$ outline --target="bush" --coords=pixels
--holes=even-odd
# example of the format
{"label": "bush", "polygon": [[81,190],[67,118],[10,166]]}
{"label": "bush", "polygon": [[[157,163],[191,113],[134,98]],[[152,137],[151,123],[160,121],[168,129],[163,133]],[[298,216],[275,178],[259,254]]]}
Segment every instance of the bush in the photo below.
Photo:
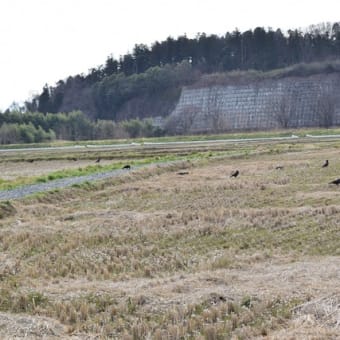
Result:
{"label": "bush", "polygon": [[10,124],[4,123],[0,128],[0,143],[3,144],[7,144],[16,143],[20,142],[21,139],[20,134],[20,128],[18,124]]}
{"label": "bush", "polygon": [[139,120],[141,119],[131,119],[133,120],[124,121],[119,124],[127,131],[129,137],[133,138],[140,137],[151,137],[164,135],[164,130],[163,130],[159,127],[155,127],[153,124],[151,119]]}
{"label": "bush", "polygon": [[32,123],[26,124],[16,124],[18,123],[10,124],[4,123],[0,128],[0,144],[4,144],[27,143],[32,143],[48,141],[55,139],[55,135],[54,131],[50,130],[47,132],[43,130],[41,126],[35,127]]}

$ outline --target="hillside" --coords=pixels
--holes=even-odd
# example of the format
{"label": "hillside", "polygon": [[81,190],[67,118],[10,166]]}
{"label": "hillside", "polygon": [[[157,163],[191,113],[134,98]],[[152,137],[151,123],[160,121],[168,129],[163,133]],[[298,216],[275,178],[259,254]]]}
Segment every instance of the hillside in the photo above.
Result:
{"label": "hillside", "polygon": [[228,73],[236,70],[245,71],[253,70],[261,72],[267,72],[286,68],[296,64],[327,61],[340,58],[340,27],[338,23],[310,27],[308,31],[290,30],[285,36],[279,28],[275,31],[259,27],[242,33],[236,30],[223,36],[200,34],[193,38],[181,36],[176,39],[170,37],[164,41],[155,43],[150,47],[143,45],[136,45],[131,53],[121,56],[118,61],[109,55],[104,65],[91,69],[87,75],[81,74],[60,81],[54,86],[45,86],[41,94],[26,103],[28,111],[47,113],[66,112],[81,110],[92,119],[107,119],[118,121],[140,117],[167,116],[173,109],[179,98],[182,87],[206,80],[206,76],[216,73]]}

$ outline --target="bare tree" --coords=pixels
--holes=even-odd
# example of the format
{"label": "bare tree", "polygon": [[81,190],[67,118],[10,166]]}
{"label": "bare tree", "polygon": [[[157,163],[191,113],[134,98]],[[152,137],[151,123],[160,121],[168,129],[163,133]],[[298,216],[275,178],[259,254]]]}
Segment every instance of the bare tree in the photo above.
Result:
{"label": "bare tree", "polygon": [[275,104],[275,100],[274,103],[275,118],[281,128],[288,128],[290,123],[291,117],[291,107],[290,102],[288,96],[284,95],[279,98],[278,97]]}
{"label": "bare tree", "polygon": [[209,118],[212,122],[212,127],[214,132],[220,132],[225,130],[226,128],[226,123],[223,114],[223,98],[220,94],[219,96],[217,89],[212,88],[209,90],[208,103],[207,110]]}
{"label": "bare tree", "polygon": [[180,110],[180,114],[177,113],[176,115],[170,115],[166,122],[165,126],[165,130],[171,134],[174,133],[184,133],[189,132],[200,109],[196,106],[192,105],[189,105],[184,107],[184,108]]}
{"label": "bare tree", "polygon": [[181,119],[183,131],[185,133],[190,131],[193,125],[195,119],[200,109],[196,106],[195,105],[191,105],[186,107],[185,107],[182,112],[182,116]]}
{"label": "bare tree", "polygon": [[310,25],[308,27],[305,31],[314,35],[328,35],[332,33],[333,26],[334,24],[330,22],[321,22],[321,23]]}
{"label": "bare tree", "polygon": [[317,101],[317,108],[316,110],[319,121],[320,126],[328,128],[328,127],[332,126],[334,122],[335,108],[335,96],[330,94],[331,93],[325,93],[319,97]]}

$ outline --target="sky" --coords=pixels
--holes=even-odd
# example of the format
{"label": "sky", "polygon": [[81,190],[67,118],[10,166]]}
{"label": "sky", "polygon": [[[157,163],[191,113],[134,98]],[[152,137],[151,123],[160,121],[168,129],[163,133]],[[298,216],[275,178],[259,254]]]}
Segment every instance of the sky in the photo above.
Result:
{"label": "sky", "polygon": [[154,42],[164,40],[170,36],[174,38],[184,34],[191,38],[200,33],[223,35],[238,28],[241,32],[258,27],[280,29],[285,33],[288,29],[303,28],[324,22],[340,22],[340,0],[330,0],[323,2],[312,0],[286,0],[282,1],[262,0],[128,0],[0,0],[0,111],[5,111],[14,101],[21,103],[40,93],[44,85],[54,86],[58,81],[77,74],[86,73],[92,68],[105,64],[107,57],[111,55],[116,59],[132,50],[135,44],[143,43],[149,46]]}

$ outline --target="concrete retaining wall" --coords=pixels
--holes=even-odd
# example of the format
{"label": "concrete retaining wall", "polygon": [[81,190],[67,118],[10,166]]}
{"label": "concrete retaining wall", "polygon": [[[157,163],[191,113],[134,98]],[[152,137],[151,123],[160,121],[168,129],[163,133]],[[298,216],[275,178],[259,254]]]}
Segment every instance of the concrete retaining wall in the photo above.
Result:
{"label": "concrete retaining wall", "polygon": [[284,127],[306,127],[340,125],[340,73],[316,75],[308,77],[292,77],[275,80],[273,79],[256,82],[246,85],[231,85],[200,88],[183,88],[179,102],[169,118],[169,123],[176,132],[208,132],[250,129],[266,129]]}

